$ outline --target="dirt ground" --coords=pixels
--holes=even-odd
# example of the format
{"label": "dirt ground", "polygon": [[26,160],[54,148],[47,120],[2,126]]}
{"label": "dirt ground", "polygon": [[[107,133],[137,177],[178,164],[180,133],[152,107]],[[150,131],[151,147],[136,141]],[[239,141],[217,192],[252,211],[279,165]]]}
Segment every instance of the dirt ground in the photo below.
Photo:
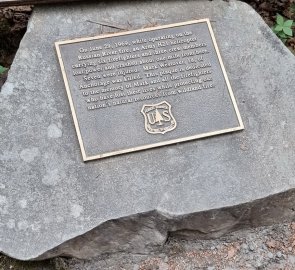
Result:
{"label": "dirt ground", "polygon": [[[295,21],[295,0],[241,0],[251,5],[262,17],[265,21],[270,27],[274,25],[276,19],[276,15],[278,14],[282,15],[287,19],[289,19]],[[286,45],[295,55],[295,37],[293,36],[294,37],[288,39],[286,43]],[[294,26],[293,29],[293,33],[295,29],[295,27]]]}
{"label": "dirt ground", "polygon": [[295,223],[289,224],[282,224],[239,231],[215,240],[186,240],[170,238],[161,251],[154,254],[117,254],[101,256],[91,261],[73,259],[59,258],[41,262],[20,262],[9,258],[5,256],[0,257],[0,269],[3,270],[107,270],[195,270],[199,269],[214,270],[232,270],[236,269],[247,270],[253,269],[266,270],[291,270],[295,269]]}
{"label": "dirt ground", "polygon": [[[281,224],[236,232],[216,240],[192,240],[170,239],[160,252],[156,254],[122,254],[106,255],[89,261],[61,258],[40,262],[21,262],[10,258],[4,255],[0,255],[0,270],[101,270],[182,270],[205,269],[211,270],[224,269],[260,269],[275,270],[279,269],[290,270],[295,269],[295,223]],[[10,68],[12,62],[20,41],[26,30],[27,23],[32,10],[32,6],[0,8],[0,65]],[[245,0],[260,14],[269,26],[274,25],[276,13],[283,14],[286,18],[295,20],[295,0]],[[290,38],[285,45],[295,52],[295,38]],[[6,78],[7,73],[0,75],[0,88]]]}
{"label": "dirt ground", "polygon": [[[9,68],[13,60],[15,54],[19,46],[20,41],[25,33],[29,17],[32,11],[32,7],[28,6],[21,7],[0,8],[0,65],[4,66]],[[0,75],[0,88],[5,80],[7,75],[7,71],[5,74]]]}

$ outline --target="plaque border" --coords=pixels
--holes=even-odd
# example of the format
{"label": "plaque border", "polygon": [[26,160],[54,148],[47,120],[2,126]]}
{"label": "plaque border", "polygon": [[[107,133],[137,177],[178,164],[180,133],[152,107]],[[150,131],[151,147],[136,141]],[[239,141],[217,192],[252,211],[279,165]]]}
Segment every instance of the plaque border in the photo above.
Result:
{"label": "plaque border", "polygon": [[[68,98],[80,147],[82,155],[83,161],[89,161],[122,154],[168,145],[212,136],[243,130],[244,126],[231,85],[226,72],[211,24],[209,18],[204,18],[206,19],[195,20],[152,27],[135,30],[100,35],[91,37],[79,38],[55,42],[55,46],[63,77]],[[206,23],[212,40],[227,87],[238,121],[239,125],[236,127],[220,130],[200,134],[161,142],[134,147],[126,149],[123,149],[87,157],[77,117],[67,77],[61,53],[60,46],[62,45],[81,42],[107,38],[151,31],[188,25],[198,23]]]}

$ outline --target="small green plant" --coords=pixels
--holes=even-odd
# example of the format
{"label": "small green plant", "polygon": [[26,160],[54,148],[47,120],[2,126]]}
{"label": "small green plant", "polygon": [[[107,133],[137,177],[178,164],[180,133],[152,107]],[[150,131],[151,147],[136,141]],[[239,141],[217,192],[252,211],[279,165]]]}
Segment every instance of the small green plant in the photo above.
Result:
{"label": "small green plant", "polygon": [[0,65],[0,75],[7,71],[8,69]]}
{"label": "small green plant", "polygon": [[285,20],[284,17],[279,14],[277,14],[276,19],[276,23],[272,28],[274,32],[284,43],[286,42],[288,38],[293,37],[293,33],[292,26],[294,25],[293,20]]}

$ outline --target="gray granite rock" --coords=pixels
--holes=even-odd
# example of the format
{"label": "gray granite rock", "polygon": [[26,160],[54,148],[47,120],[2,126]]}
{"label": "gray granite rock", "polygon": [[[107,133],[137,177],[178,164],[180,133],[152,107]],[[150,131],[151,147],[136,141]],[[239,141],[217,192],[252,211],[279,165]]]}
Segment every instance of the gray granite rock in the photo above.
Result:
{"label": "gray granite rock", "polygon": [[[0,250],[13,257],[24,260],[64,255],[87,258],[106,252],[124,251],[139,253],[148,252],[163,244],[170,233],[184,237],[215,237],[243,226],[268,224],[282,220],[294,218],[295,154],[294,140],[295,134],[295,59],[249,5],[240,2],[206,1],[151,1],[130,3],[126,2],[63,5],[36,8],[0,96]],[[212,20],[215,33],[246,129],[241,132],[85,163],[82,159],[53,43],[58,40],[100,34],[101,28],[96,24],[87,21],[108,21],[134,29],[153,24],[168,24],[207,17]],[[104,26],[104,33],[115,30]]]}

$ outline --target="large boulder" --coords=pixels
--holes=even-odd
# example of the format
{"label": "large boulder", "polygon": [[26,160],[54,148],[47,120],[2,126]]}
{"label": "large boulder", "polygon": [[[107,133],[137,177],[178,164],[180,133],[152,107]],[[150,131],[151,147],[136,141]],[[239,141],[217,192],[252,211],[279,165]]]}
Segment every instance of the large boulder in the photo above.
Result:
{"label": "large boulder", "polygon": [[[171,232],[188,237],[215,237],[244,225],[259,225],[293,218],[295,175],[295,119],[294,115],[295,99],[295,59],[281,41],[277,38],[254,10],[244,3],[233,1],[148,1],[136,2],[120,2],[92,3],[36,7],[9,73],[8,79],[0,93],[0,250],[13,257],[26,260],[64,255],[86,258],[107,252],[123,251],[132,252],[146,252],[163,244]],[[58,40],[95,35],[101,32],[112,32],[115,28],[101,27],[95,22],[106,21],[132,29],[138,29],[149,25],[173,23],[210,17],[216,37],[238,104],[245,126],[244,131],[84,163],[82,159],[59,65],[53,43]],[[268,197],[281,192],[280,196]]]}

